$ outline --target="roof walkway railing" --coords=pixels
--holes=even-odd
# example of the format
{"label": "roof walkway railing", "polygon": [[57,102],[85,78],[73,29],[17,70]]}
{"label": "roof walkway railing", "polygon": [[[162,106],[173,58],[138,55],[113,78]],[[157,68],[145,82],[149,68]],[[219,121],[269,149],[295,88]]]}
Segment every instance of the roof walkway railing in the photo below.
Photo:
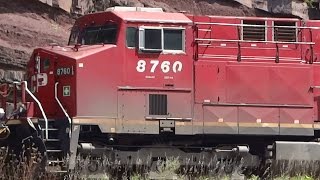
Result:
{"label": "roof walkway railing", "polygon": [[[320,30],[320,27],[291,26],[267,25],[242,24],[226,23],[204,22],[195,22],[194,24],[196,31],[196,37],[194,40],[196,44],[195,59],[197,60],[199,57],[199,52],[198,50],[199,46],[203,46],[207,47],[211,45],[212,42],[235,43],[237,44],[238,53],[237,57],[237,61],[239,61],[240,62],[242,58],[241,53],[241,45],[244,43],[265,43],[274,44],[276,49],[275,62],[278,63],[280,58],[279,55],[279,44],[287,44],[302,45],[306,45],[310,46],[310,57],[308,61],[307,60],[304,62],[312,64],[314,60],[314,56],[313,47],[315,44],[315,42],[313,42],[312,34],[312,30]],[[252,27],[275,28],[297,29],[298,30],[305,29],[309,30],[310,40],[311,41],[298,41],[297,37],[295,41],[285,41],[251,40],[244,40],[243,37],[243,27]],[[213,28],[211,27],[214,26],[231,26],[237,28],[237,35],[238,39],[226,39],[206,38],[199,38],[199,31],[209,32],[211,33]],[[207,29],[197,27],[200,25],[210,25]]]}

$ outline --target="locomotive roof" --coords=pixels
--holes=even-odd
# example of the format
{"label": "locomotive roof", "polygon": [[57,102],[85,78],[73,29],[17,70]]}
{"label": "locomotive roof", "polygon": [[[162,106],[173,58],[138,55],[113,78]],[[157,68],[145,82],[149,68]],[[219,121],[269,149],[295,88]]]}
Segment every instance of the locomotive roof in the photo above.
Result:
{"label": "locomotive roof", "polygon": [[51,46],[40,48],[42,49],[46,51],[47,51],[59,54],[63,56],[69,57],[74,59],[77,60],[85,57],[90,56],[97,53],[104,51],[104,50],[116,47],[116,45],[111,44],[107,44],[101,45],[93,45],[87,46],[89,45],[83,45],[75,52],[74,46],[63,46],[65,47],[57,46]]}
{"label": "locomotive roof", "polygon": [[125,21],[134,22],[142,22],[161,23],[176,23],[187,24],[191,24],[192,22],[188,17],[181,13],[177,13],[159,12],[145,12],[139,11],[141,12],[125,11],[112,11],[114,14]]}

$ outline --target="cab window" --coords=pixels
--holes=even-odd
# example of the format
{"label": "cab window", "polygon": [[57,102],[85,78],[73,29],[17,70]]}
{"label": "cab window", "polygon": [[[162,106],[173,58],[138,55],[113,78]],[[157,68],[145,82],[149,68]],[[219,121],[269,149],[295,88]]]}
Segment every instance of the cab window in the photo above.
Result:
{"label": "cab window", "polygon": [[74,45],[78,43],[79,31],[79,29],[77,28],[73,28],[71,31],[71,33],[69,39],[68,45]]}
{"label": "cab window", "polygon": [[164,49],[167,50],[183,50],[183,34],[182,30],[168,29],[164,29]]}
{"label": "cab window", "polygon": [[43,68],[41,68],[45,71],[47,71],[50,67],[50,59],[46,58],[45,60],[44,58],[43,64]]}
{"label": "cab window", "polygon": [[162,34],[161,29],[145,29],[144,33],[144,37],[145,41],[144,44],[144,48],[147,49],[161,50],[162,48]]}
{"label": "cab window", "polygon": [[185,44],[185,31],[184,29],[174,28],[168,28],[146,27],[140,27],[139,30],[139,49],[140,51],[159,52],[176,52],[174,53],[184,52]]}
{"label": "cab window", "polygon": [[136,45],[137,29],[138,28],[132,27],[128,27],[126,31],[126,43],[127,47],[135,47]]}
{"label": "cab window", "polygon": [[114,44],[116,43],[117,27],[117,26],[113,24],[109,24],[109,25],[102,26],[88,27],[84,29],[82,40],[82,44],[85,45],[104,44]]}

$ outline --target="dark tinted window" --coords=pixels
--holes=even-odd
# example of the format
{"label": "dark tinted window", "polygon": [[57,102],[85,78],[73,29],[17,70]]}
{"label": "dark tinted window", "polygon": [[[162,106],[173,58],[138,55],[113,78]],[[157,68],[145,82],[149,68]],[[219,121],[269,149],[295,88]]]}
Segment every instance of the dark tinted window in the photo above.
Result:
{"label": "dark tinted window", "polygon": [[116,42],[117,29],[116,25],[104,25],[106,26],[90,27],[86,28],[84,31],[84,36],[82,39],[82,44],[88,45],[99,44],[115,44]]}
{"label": "dark tinted window", "polygon": [[126,41],[127,47],[135,47],[136,45],[137,29],[138,28],[132,27],[128,27],[126,31]]}
{"label": "dark tinted window", "polygon": [[95,44],[97,43],[97,39],[99,31],[99,29],[91,28],[87,28],[89,29],[86,29],[83,43],[82,44],[88,45]]}
{"label": "dark tinted window", "polygon": [[161,29],[145,29],[145,47],[143,48],[148,49],[162,49],[162,36]]}
{"label": "dark tinted window", "polygon": [[73,45],[78,43],[78,39],[79,33],[78,29],[73,29],[71,32],[69,40],[69,44],[68,42],[69,45]]}
{"label": "dark tinted window", "polygon": [[183,38],[182,34],[183,30],[172,30],[164,29],[164,49],[167,50],[183,50],[183,42],[182,38]]}
{"label": "dark tinted window", "polygon": [[43,70],[45,71],[49,69],[50,67],[50,59],[44,59],[43,64]]}

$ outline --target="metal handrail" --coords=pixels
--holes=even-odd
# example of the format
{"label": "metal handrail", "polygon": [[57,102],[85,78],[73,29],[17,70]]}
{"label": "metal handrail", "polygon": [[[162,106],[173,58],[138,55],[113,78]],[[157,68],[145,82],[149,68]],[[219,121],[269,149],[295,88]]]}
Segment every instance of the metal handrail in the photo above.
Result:
{"label": "metal handrail", "polygon": [[217,23],[201,22],[196,22],[193,24],[198,25],[212,25],[225,26],[248,27],[258,27],[273,28],[277,27],[278,28],[289,28],[296,29],[294,28],[301,29],[311,29],[320,30],[320,27],[313,27],[297,26],[276,26],[272,25],[274,26],[266,25],[257,25],[245,24],[241,24],[225,23]]}
{"label": "metal handrail", "polygon": [[208,41],[225,42],[231,42],[229,43],[235,42],[252,43],[265,43],[282,44],[294,44],[311,45],[315,45],[315,43],[313,42],[290,42],[274,41],[260,41],[244,40],[222,39],[210,39],[200,38],[196,38],[195,41]]}
{"label": "metal handrail", "polygon": [[[56,82],[55,85],[55,98],[60,107],[65,115],[68,119],[69,125],[71,125],[72,121],[71,123],[71,119],[70,117],[63,106],[58,97],[57,89],[59,82]],[[71,136],[71,126],[69,129],[69,136]]]}
{"label": "metal handrail", "polygon": [[30,95],[37,104],[38,105],[43,117],[45,121],[45,134],[46,132],[45,139],[47,140],[49,139],[48,134],[48,120],[43,108],[40,102],[32,93],[28,88],[27,83],[27,81],[24,81],[20,82],[14,82],[15,84],[19,84],[24,83],[26,92]]}
{"label": "metal handrail", "polygon": [[[305,29],[309,30],[311,37],[311,42],[300,42],[296,41],[292,42],[288,41],[284,42],[285,41],[268,41],[262,40],[264,41],[250,40],[246,40],[240,39],[240,36],[239,31],[238,34],[239,39],[214,39],[208,38],[210,39],[199,38],[195,38],[195,41],[198,47],[199,40],[200,41],[206,41],[213,42],[213,41],[217,42],[238,43],[238,56],[237,60],[241,62],[241,52],[240,43],[271,43],[276,45],[276,55],[275,59],[276,63],[279,63],[279,49],[278,45],[281,44],[285,44],[306,45],[310,45],[311,52],[311,56],[309,62],[311,65],[313,62],[313,45],[316,45],[315,44],[312,40],[312,35],[311,30],[320,30],[320,27],[315,27],[295,26],[288,26],[266,25],[246,24],[225,23],[205,22],[194,22],[194,26],[198,29],[199,25],[210,25],[210,28],[212,25],[221,26],[232,26],[238,28],[238,30],[243,27],[253,27],[274,28],[280,28],[295,29],[300,31],[301,29]],[[202,45],[201,43],[200,46]]]}

